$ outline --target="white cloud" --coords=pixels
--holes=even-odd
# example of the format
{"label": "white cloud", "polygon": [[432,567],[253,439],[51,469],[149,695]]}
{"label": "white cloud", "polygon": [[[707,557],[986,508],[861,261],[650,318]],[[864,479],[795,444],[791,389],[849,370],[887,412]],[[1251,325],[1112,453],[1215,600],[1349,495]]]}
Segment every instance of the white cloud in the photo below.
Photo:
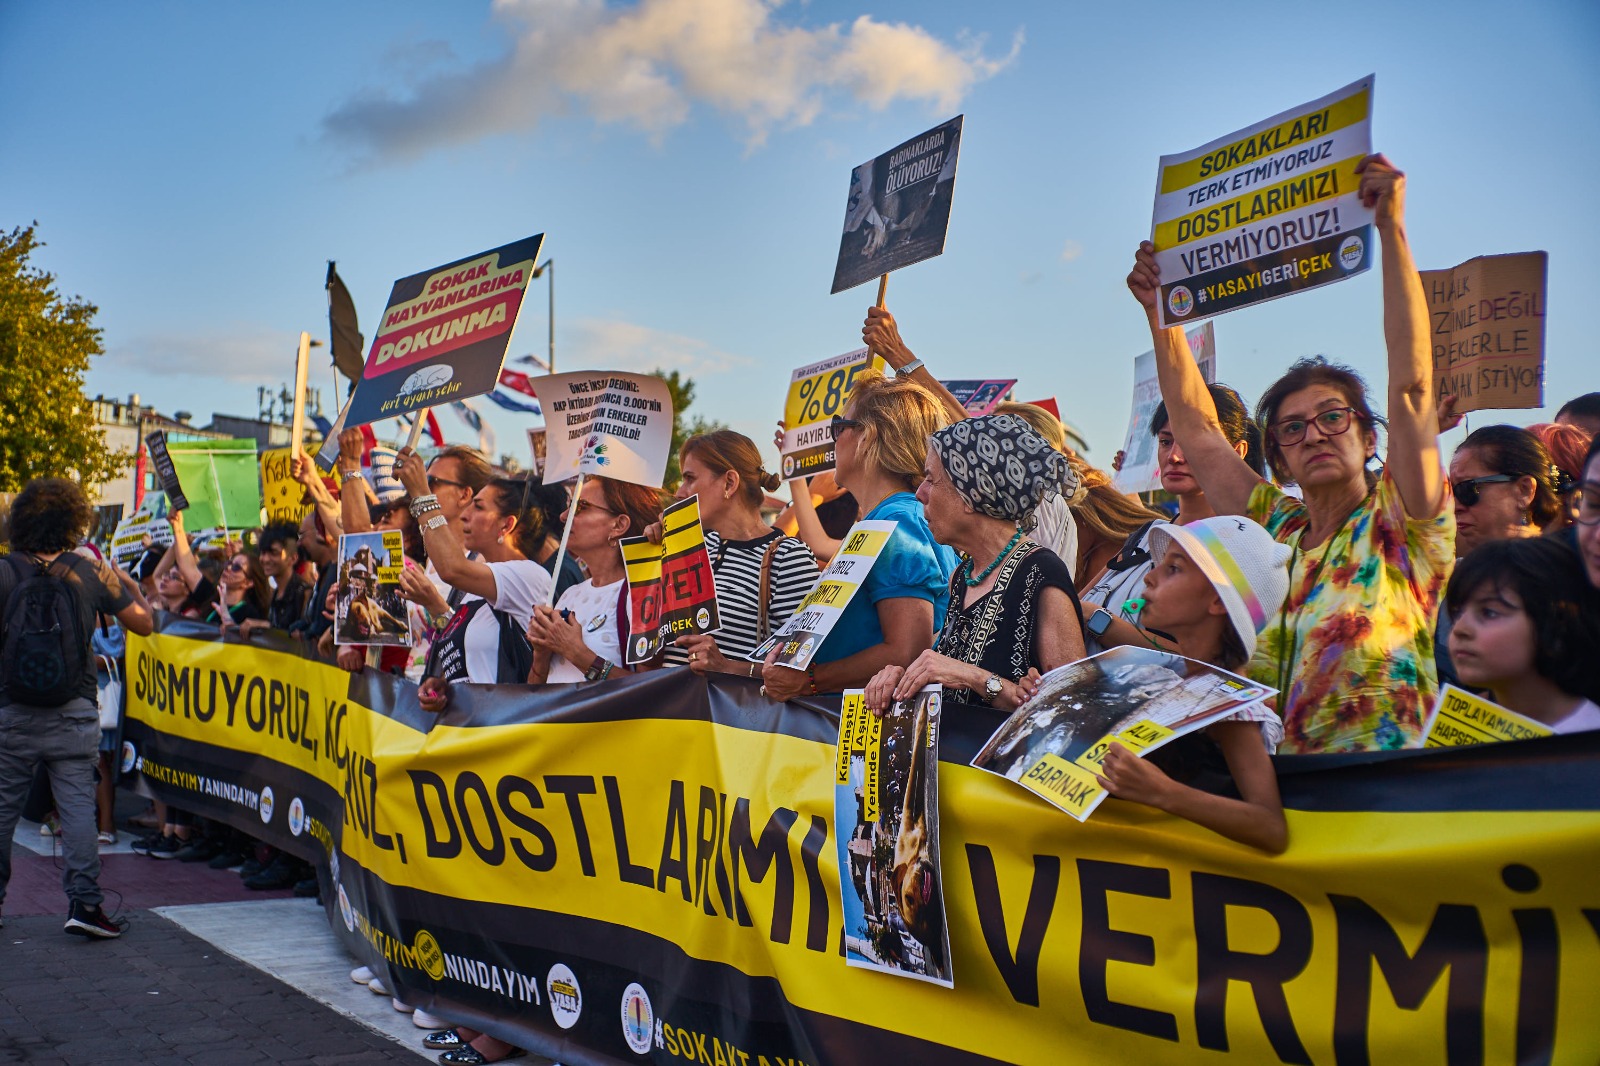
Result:
{"label": "white cloud", "polygon": [[1070,239],[1065,242],[1060,258],[1064,262],[1071,262],[1077,260],[1083,255],[1084,249],[1080,242]]}
{"label": "white cloud", "polygon": [[588,368],[642,372],[679,370],[691,377],[717,373],[753,363],[751,358],[722,351],[702,340],[620,320],[586,318],[577,320],[561,329],[557,349],[557,368],[563,371]]}
{"label": "white cloud", "polygon": [[633,7],[612,6],[604,0],[495,0],[494,10],[515,37],[510,53],[498,59],[409,82],[407,93],[374,87],[339,105],[323,121],[323,140],[375,159],[403,159],[492,135],[531,131],[546,117],[577,111],[602,124],[621,124],[656,138],[688,120],[694,105],[706,105],[744,125],[747,144],[760,145],[773,128],[809,125],[831,98],[843,97],[879,110],[899,101],[921,102],[941,112],[954,109],[973,85],[998,73],[1017,56],[1023,40],[1019,30],[1008,53],[995,59],[984,55],[982,38],[965,36],[950,44],[915,25],[881,22],[863,14],[846,28],[834,23],[813,29],[774,18],[783,0],[642,0]]}
{"label": "white cloud", "polygon": [[[96,364],[96,370],[149,376],[154,387],[173,379],[184,380],[195,378],[265,385],[275,388],[282,382],[293,383],[298,334],[257,324],[240,324],[227,329],[193,333],[166,333],[138,335],[122,343],[111,343],[105,358]],[[312,351],[312,367],[327,361],[326,347]]]}

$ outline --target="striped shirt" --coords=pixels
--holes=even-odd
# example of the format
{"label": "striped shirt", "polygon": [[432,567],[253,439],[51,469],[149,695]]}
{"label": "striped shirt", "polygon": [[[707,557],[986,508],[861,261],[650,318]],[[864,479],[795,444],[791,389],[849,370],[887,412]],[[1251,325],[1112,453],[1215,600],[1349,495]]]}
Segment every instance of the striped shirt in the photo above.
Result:
{"label": "striped shirt", "polygon": [[[777,631],[789,618],[815,582],[820,570],[814,556],[802,542],[774,530],[766,536],[746,541],[725,541],[715,531],[705,530],[705,541],[715,580],[721,628],[712,635],[723,655],[730,660],[743,661],[762,641],[758,635],[760,574],[766,553],[773,541],[782,538],[773,556],[770,577],[767,635]],[[662,658],[666,665],[687,665],[687,652],[669,643]]]}

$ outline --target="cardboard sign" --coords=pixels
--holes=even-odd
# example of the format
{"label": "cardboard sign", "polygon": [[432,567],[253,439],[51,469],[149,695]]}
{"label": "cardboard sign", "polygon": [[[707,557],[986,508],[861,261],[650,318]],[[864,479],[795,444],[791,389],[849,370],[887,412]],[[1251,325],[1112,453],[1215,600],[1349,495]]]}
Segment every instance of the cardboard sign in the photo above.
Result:
{"label": "cardboard sign", "polygon": [[1477,257],[1449,270],[1419,271],[1429,307],[1436,396],[1457,395],[1457,413],[1494,409],[1529,409],[1543,406],[1545,313],[1547,253],[1542,251]]}
{"label": "cardboard sign", "polygon": [[1016,379],[973,379],[940,382],[963,407],[969,416],[977,417],[992,413],[999,404],[1010,399]]}
{"label": "cardboard sign", "polygon": [[900,268],[942,254],[948,229],[963,118],[958,116],[853,169],[851,176],[845,220],[831,292],[835,294]]}
{"label": "cardboard sign", "polygon": [[802,670],[808,666],[850,601],[859,590],[897,525],[896,521],[865,520],[855,523],[843,538],[841,550],[820,574],[811,589],[785,624],[750,654],[749,660],[762,662],[774,646],[782,646],[776,664]]}
{"label": "cardboard sign", "polygon": [[547,430],[543,428],[529,428],[527,432],[531,458],[530,471],[534,476],[542,478],[542,471],[546,468],[547,454]]}
{"label": "cardboard sign", "polygon": [[1369,76],[1334,93],[1187,152],[1160,158],[1151,236],[1161,277],[1159,308],[1161,327],[1191,323],[1235,309],[1346,279],[1368,269],[1376,255],[1372,210],[1361,205],[1355,165],[1371,152],[1370,120],[1374,78]]}
{"label": "cardboard sign", "polygon": [[881,718],[866,707],[860,689],[844,692],[836,757],[834,824],[843,913],[846,964],[954,987],[941,869],[938,792],[938,743],[942,689],[932,684],[909,700],[894,704]]}
{"label": "cardboard sign", "polygon": [[1554,731],[1551,727],[1448,684],[1443,689],[1424,727],[1424,748],[1463,746],[1492,742],[1528,739],[1553,735]]}
{"label": "cardboard sign", "polygon": [[[307,499],[305,487],[292,476],[293,448],[276,448],[262,451],[260,457],[260,473],[262,489],[262,503],[268,522],[300,522],[313,507]],[[322,477],[323,483],[337,496],[342,480],[335,465],[333,472]]]}
{"label": "cardboard sign", "polygon": [[786,427],[781,448],[782,470],[784,479],[808,477],[834,470],[835,460],[830,424],[833,417],[844,413],[859,374],[868,368],[886,372],[887,363],[864,347],[820,362],[801,367],[793,371],[785,404],[784,423]]}
{"label": "cardboard sign", "polygon": [[630,611],[630,636],[624,659],[629,665],[652,660],[668,643],[685,634],[714,632],[721,628],[715,582],[700,520],[697,495],[671,505],[662,511],[663,539],[656,545],[645,537],[623,538],[620,543],[629,585]]}
{"label": "cardboard sign", "polygon": [[[1121,468],[1114,477],[1115,488],[1127,493],[1152,492],[1161,488],[1156,438],[1150,431],[1151,420],[1162,399],[1155,364],[1155,352],[1151,350],[1136,356],[1134,391],[1129,423],[1122,448],[1124,456]],[[1205,381],[1211,383],[1216,381],[1216,355],[1213,325],[1208,321],[1186,332],[1186,337]]]}
{"label": "cardboard sign", "polygon": [[357,426],[480,395],[494,389],[542,241],[541,234],[396,280],[342,425]]}
{"label": "cardboard sign", "polygon": [[1043,676],[1038,695],[1017,709],[990,738],[971,765],[1012,780],[1082,822],[1106,799],[1097,778],[1112,741],[1140,756],[1186,734],[1263,701],[1276,691],[1205,663],[1153,649],[1124,646],[1061,667]]}
{"label": "cardboard sign", "polygon": [[409,646],[413,643],[407,602],[401,593],[400,575],[404,565],[403,536],[397,529],[340,535],[338,564],[338,588],[335,600],[335,643],[342,645]]}
{"label": "cardboard sign", "polygon": [[147,435],[145,442],[150,454],[152,464],[172,511],[181,511],[188,508],[189,502],[183,491],[179,475],[169,452],[165,431],[156,430]]}
{"label": "cardboard sign", "polygon": [[544,484],[560,483],[581,474],[597,474],[616,480],[654,487],[662,486],[671,445],[673,418],[672,397],[665,381],[652,375],[596,370],[545,376],[539,380],[546,420],[546,461],[543,474]]}

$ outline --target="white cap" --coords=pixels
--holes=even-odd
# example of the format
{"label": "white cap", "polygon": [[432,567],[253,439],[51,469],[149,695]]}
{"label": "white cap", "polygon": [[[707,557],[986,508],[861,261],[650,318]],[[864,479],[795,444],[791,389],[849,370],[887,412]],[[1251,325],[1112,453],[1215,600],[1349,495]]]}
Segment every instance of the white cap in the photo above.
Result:
{"label": "white cap", "polygon": [[1247,656],[1254,654],[1257,635],[1281,608],[1289,589],[1288,563],[1293,549],[1276,541],[1259,524],[1240,516],[1218,516],[1181,525],[1158,523],[1150,531],[1151,556],[1158,561],[1175,541],[1205,574],[1215,588],[1241,640]]}

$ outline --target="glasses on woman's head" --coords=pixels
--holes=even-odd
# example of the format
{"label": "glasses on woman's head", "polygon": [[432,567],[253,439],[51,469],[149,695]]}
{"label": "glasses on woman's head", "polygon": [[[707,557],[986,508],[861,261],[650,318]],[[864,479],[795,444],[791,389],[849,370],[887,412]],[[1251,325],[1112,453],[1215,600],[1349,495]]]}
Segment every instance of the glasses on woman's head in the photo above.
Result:
{"label": "glasses on woman's head", "polygon": [[1511,482],[1517,480],[1514,476],[1506,474],[1495,474],[1452,483],[1452,493],[1455,499],[1461,506],[1469,508],[1475,506],[1481,499],[1480,485]]}
{"label": "glasses on woman's head", "polygon": [[1274,443],[1281,447],[1291,446],[1302,442],[1310,425],[1314,422],[1324,437],[1338,436],[1347,432],[1358,416],[1354,408],[1346,406],[1327,409],[1318,413],[1309,420],[1296,418],[1283,420],[1269,427],[1269,433]]}
{"label": "glasses on woman's head", "polygon": [[864,422],[835,415],[830,419],[830,436],[832,440],[837,441],[845,430],[850,429],[861,430],[864,426]]}

